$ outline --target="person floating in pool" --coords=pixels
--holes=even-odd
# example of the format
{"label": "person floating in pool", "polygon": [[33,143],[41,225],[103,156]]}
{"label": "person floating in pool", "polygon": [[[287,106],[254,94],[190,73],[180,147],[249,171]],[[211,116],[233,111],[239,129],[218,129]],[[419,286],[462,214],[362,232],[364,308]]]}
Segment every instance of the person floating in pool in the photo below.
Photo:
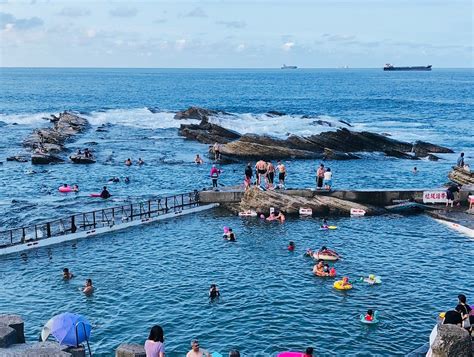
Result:
{"label": "person floating in pool", "polygon": [[132,162],[130,158],[129,157],[126,161],[125,159],[125,165],[128,166],[132,166]]}
{"label": "person floating in pool", "polygon": [[194,164],[195,163],[199,165],[204,163],[203,159],[201,158],[199,154],[196,154],[196,156],[194,160]]}
{"label": "person floating in pool", "polygon": [[100,195],[101,198],[103,199],[107,199],[111,197],[111,195],[108,191],[106,186],[104,186],[102,191]]}
{"label": "person floating in pool", "polygon": [[293,241],[289,241],[288,248],[287,246],[288,251],[293,252],[295,249],[295,243]]}
{"label": "person floating in pool", "polygon": [[83,293],[87,295],[91,295],[94,291],[94,287],[91,279],[87,279],[84,287],[82,291]]}
{"label": "person floating in pool", "polygon": [[342,288],[348,286],[352,286],[349,281],[349,278],[347,277],[343,277],[341,285]]}
{"label": "person floating in pool", "polygon": [[367,321],[372,322],[374,318],[374,313],[372,309],[369,309],[366,314],[364,318]]}
{"label": "person floating in pool", "polygon": [[211,284],[209,291],[209,297],[212,301],[213,300],[217,298],[220,297],[220,292],[216,284]]}
{"label": "person floating in pool", "polygon": [[324,264],[323,260],[318,260],[318,262],[313,268],[313,273],[318,276],[328,276],[328,274],[324,272]]}
{"label": "person floating in pool", "polygon": [[140,166],[146,163],[140,158],[139,158],[137,162],[138,165]]}
{"label": "person floating in pool", "polygon": [[68,268],[64,268],[63,271],[63,280],[69,280],[73,278],[74,276],[69,270]]}
{"label": "person floating in pool", "polygon": [[329,226],[326,217],[325,219],[324,217],[323,222],[321,226],[321,228],[326,229],[328,229]]}

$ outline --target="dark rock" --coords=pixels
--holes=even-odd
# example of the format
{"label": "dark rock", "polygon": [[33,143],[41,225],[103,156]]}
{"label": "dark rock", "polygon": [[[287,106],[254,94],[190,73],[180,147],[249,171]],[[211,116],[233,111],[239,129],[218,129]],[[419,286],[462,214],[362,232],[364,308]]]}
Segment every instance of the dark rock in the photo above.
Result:
{"label": "dark rock", "polygon": [[334,125],[330,122],[319,119],[320,120],[313,121],[313,124],[316,124],[322,126],[326,126],[333,127]]}
{"label": "dark rock", "polygon": [[338,121],[350,127],[352,127],[352,126],[349,122],[342,120],[340,120]]}
{"label": "dark rock", "polygon": [[156,107],[147,107],[147,110],[154,114],[159,113],[161,112],[160,108]]}
{"label": "dark rock", "polygon": [[413,145],[413,151],[415,152],[418,150],[422,150],[429,153],[454,153],[451,149],[437,145],[422,141],[416,141]]}
{"label": "dark rock", "polygon": [[438,333],[431,347],[433,357],[472,357],[472,343],[470,334],[462,327],[450,324],[438,325]]}
{"label": "dark rock", "polygon": [[197,107],[191,107],[183,111],[177,112],[174,117],[174,119],[192,119],[203,120],[207,121],[207,117],[211,116],[222,115],[232,115],[230,114],[225,112],[213,110]]}
{"label": "dark rock", "polygon": [[115,357],[146,357],[146,353],[143,345],[133,344],[121,344],[116,350]]}
{"label": "dark rock", "polygon": [[431,161],[437,161],[441,159],[437,156],[433,154],[428,154],[428,159]]}
{"label": "dark rock", "polygon": [[0,325],[0,348],[6,348],[16,343],[17,337],[16,331],[12,328],[7,325]]}
{"label": "dark rock", "polygon": [[361,158],[351,153],[347,153],[334,150],[325,147],[324,152],[324,160],[346,160],[359,159]]}
{"label": "dark rock", "polygon": [[386,156],[394,157],[402,159],[417,160],[419,160],[419,158],[410,154],[396,150],[385,150],[384,152]]}
{"label": "dark rock", "polygon": [[15,330],[17,335],[17,342],[15,343],[25,343],[24,328],[24,322],[22,318],[18,315],[1,315],[0,318],[0,324],[4,324],[7,325]]}
{"label": "dark rock", "polygon": [[21,155],[17,155],[15,156],[11,156],[6,158],[6,161],[15,161],[23,163],[29,161],[29,158],[27,156]]}
{"label": "dark rock", "polygon": [[288,115],[286,113],[272,110],[273,111],[268,111],[266,114],[266,116],[272,117],[276,117]]}
{"label": "dark rock", "polygon": [[40,165],[54,163],[65,161],[63,159],[59,157],[52,154],[43,154],[35,153],[31,155],[31,160],[32,164]]}
{"label": "dark rock", "polygon": [[202,120],[200,124],[181,124],[179,131],[179,135],[183,136],[190,139],[196,140],[203,143],[209,144],[217,142],[222,144],[223,143],[227,143],[233,140],[240,138],[240,134],[234,131],[226,129],[218,125],[209,123]]}

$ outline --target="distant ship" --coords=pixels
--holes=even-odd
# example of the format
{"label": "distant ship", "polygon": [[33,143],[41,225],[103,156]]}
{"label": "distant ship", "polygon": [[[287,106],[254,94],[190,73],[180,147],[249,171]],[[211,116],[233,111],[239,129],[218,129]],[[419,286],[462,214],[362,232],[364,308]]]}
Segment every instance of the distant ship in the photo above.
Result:
{"label": "distant ship", "polygon": [[288,66],[284,64],[283,65],[281,68],[282,69],[296,69],[299,67],[295,66]]}
{"label": "distant ship", "polygon": [[432,69],[432,65],[424,66],[418,66],[400,67],[396,67],[391,64],[385,64],[384,68],[382,69],[385,71],[431,71]]}

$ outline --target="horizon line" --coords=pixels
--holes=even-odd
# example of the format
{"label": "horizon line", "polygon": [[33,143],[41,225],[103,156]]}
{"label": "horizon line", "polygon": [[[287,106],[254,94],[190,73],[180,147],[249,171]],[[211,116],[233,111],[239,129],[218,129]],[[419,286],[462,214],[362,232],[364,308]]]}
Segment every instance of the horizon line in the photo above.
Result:
{"label": "horizon line", "polygon": [[[1,66],[0,64],[0,69],[283,69],[280,67],[130,67],[112,66],[108,67],[104,66]],[[377,67],[344,67],[340,66],[338,67],[298,67],[293,70],[302,69],[360,69],[383,69],[383,66]],[[470,67],[434,67],[437,69],[474,69],[474,65]]]}

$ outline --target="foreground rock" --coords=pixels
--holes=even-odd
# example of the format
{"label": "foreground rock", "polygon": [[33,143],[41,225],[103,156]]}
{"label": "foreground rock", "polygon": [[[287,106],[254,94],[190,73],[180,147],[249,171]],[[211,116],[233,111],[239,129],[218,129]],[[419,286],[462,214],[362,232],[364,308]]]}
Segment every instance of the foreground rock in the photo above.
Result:
{"label": "foreground rock", "polygon": [[471,337],[465,329],[455,325],[447,324],[445,325],[438,325],[438,332],[431,348],[433,357],[472,357],[472,344]]}
{"label": "foreground rock", "polygon": [[458,184],[465,185],[474,185],[474,173],[471,171],[467,171],[462,168],[458,167],[453,167],[453,169],[448,175],[449,179],[454,182]]}
{"label": "foreground rock", "polygon": [[37,129],[23,141],[22,145],[35,151],[35,153],[32,158],[32,163],[44,164],[62,161],[62,159],[57,155],[61,153],[66,149],[64,147],[65,143],[76,135],[84,131],[88,126],[88,120],[71,113],[65,112],[57,116],[52,115],[53,128]]}
{"label": "foreground rock", "polygon": [[251,210],[264,213],[268,215],[271,207],[273,207],[290,215],[295,215],[299,214],[299,209],[303,207],[312,209],[314,215],[350,215],[351,208],[366,210],[368,216],[382,213],[383,211],[373,206],[360,204],[332,197],[321,195],[315,195],[311,197],[305,197],[288,194],[283,191],[262,191],[257,188],[253,188],[245,192],[244,196],[241,201],[239,206],[230,208],[234,210],[242,211]]}
{"label": "foreground rock", "polygon": [[[345,128],[334,131],[328,131],[315,135],[304,137],[292,134],[285,139],[280,139],[266,135],[245,134],[243,135],[209,122],[209,117],[230,114],[197,107],[192,107],[184,111],[176,113],[175,119],[197,119],[202,121],[198,124],[182,124],[179,130],[179,134],[190,139],[209,144],[218,143],[222,144],[221,151],[224,161],[233,161],[241,159],[286,159],[290,158],[303,159],[328,159],[337,160],[358,159],[356,152],[382,152],[389,156],[405,159],[417,160],[422,157],[428,157],[433,160],[439,159],[430,153],[452,153],[451,149],[421,141],[410,143],[396,140],[383,135],[365,131],[361,132],[352,131]],[[273,117],[276,124],[283,112],[270,112],[266,115]],[[320,121],[314,125],[329,127],[331,123]],[[214,156],[213,148],[210,148],[210,157]]]}

